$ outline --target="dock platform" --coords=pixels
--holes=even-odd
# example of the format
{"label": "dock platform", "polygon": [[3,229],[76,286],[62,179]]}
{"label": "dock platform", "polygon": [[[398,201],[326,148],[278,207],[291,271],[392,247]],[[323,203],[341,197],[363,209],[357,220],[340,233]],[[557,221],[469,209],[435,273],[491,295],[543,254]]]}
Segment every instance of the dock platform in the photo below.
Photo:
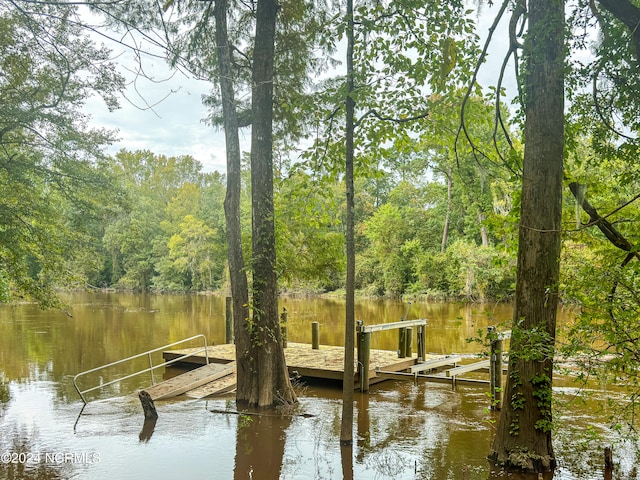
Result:
{"label": "dock platform", "polygon": [[[197,367],[190,371],[164,381],[147,389],[153,400],[160,400],[182,395],[199,399],[232,391],[236,387],[235,347],[232,343],[206,347],[206,356],[203,348],[192,348],[163,351],[163,360]],[[407,379],[412,376],[416,382],[419,378],[430,381],[466,382],[458,375],[489,368],[487,360],[466,365],[458,366],[463,357],[456,355],[442,355],[428,354],[419,362],[416,356],[398,358],[398,352],[372,349],[370,353],[368,376],[370,385],[389,379]],[[295,343],[289,342],[285,352],[286,361],[290,374],[310,378],[342,381],[344,371],[344,348],[340,346],[322,346],[318,349],[314,349],[308,344]],[[361,383],[358,377],[357,360],[354,360],[354,369],[357,389]],[[468,379],[470,383],[488,383],[487,380]],[[205,364],[208,356],[209,364]]]}
{"label": "dock platform", "polygon": [[[289,373],[312,378],[339,380],[343,380],[344,360],[344,348],[340,346],[327,346],[323,345],[318,349],[312,349],[310,344],[295,343],[289,342],[284,350]],[[395,371],[402,371],[416,364],[417,357],[398,358],[397,351],[377,350],[371,349],[369,379],[375,384],[376,370]],[[225,364],[235,361],[235,344],[222,344],[207,347],[207,353],[210,363],[220,363]],[[196,349],[182,349],[163,352],[163,357],[166,361],[175,360],[184,355],[192,354]],[[204,351],[186,358],[183,362],[198,365],[204,365],[206,360]],[[439,358],[439,355],[428,355],[426,360]],[[354,360],[354,371],[357,377],[357,365]]]}

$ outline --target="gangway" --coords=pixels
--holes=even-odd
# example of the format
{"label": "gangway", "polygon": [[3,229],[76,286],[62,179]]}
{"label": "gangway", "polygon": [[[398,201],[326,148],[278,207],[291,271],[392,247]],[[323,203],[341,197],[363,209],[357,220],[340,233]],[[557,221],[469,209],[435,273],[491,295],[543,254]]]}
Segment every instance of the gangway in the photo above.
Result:
{"label": "gangway", "polygon": [[[150,372],[152,385],[156,384],[153,372],[154,370],[180,361],[187,357],[194,356],[204,352],[205,356],[205,363],[209,365],[209,359],[207,351],[207,341],[205,335],[200,334],[175,342],[135,355],[79,373],[73,377],[73,384],[78,394],[85,404],[88,403],[84,395],[85,394],[123,381],[144,373]],[[149,367],[133,373],[87,389],[81,390],[78,386],[77,380],[81,377],[93,373],[121,364],[140,358],[147,356],[149,363]],[[166,361],[157,365],[153,365],[152,354],[163,351],[170,347],[193,341],[201,338],[203,342],[203,347],[190,350],[189,353],[170,361]]]}

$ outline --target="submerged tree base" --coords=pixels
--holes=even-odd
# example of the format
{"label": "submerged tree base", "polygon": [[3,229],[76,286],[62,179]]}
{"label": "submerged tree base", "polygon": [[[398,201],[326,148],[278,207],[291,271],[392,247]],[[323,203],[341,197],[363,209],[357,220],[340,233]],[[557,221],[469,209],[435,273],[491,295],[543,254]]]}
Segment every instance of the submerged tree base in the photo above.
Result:
{"label": "submerged tree base", "polygon": [[541,456],[531,452],[521,449],[510,450],[512,451],[499,452],[493,451],[487,457],[490,463],[506,471],[513,471],[525,473],[540,473],[553,472],[556,467],[556,459],[550,455]]}

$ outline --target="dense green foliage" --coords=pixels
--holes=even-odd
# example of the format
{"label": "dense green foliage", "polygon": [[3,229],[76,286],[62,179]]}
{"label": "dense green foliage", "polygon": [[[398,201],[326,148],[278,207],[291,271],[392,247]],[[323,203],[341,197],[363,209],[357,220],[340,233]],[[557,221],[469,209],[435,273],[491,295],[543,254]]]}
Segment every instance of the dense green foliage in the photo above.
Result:
{"label": "dense green foliage", "polygon": [[[203,173],[202,166],[189,157],[166,158],[159,152],[124,152],[105,160],[97,149],[109,136],[79,128],[77,106],[91,93],[89,86],[115,107],[112,94],[119,84],[105,53],[78,39],[80,33],[55,17],[45,17],[61,26],[41,25],[36,32],[57,31],[57,36],[35,46],[33,35],[18,35],[30,17],[4,12],[2,21],[3,101],[3,204],[1,299],[27,294],[46,302],[45,285],[81,285],[163,291],[198,291],[227,287],[223,218],[224,178],[218,173]],[[513,293],[521,145],[515,132],[504,146],[495,135],[493,106],[473,94],[465,110],[468,140],[460,141],[459,124],[460,86],[469,75],[469,60],[474,54],[472,24],[466,19],[432,37],[438,46],[426,51],[420,39],[424,19],[415,8],[395,18],[381,15],[373,6],[357,10],[366,31],[360,31],[358,80],[368,87],[357,90],[362,114],[358,125],[360,138],[368,150],[358,152],[356,203],[357,288],[376,295],[422,294],[441,298],[506,299]],[[344,204],[339,166],[341,130],[331,115],[340,96],[340,79],[324,79],[313,94],[302,83],[294,89],[308,100],[278,99],[278,105],[303,108],[312,97],[315,104],[308,128],[316,134],[321,123],[328,127],[297,168],[283,155],[275,172],[278,267],[281,289],[327,290],[342,289],[345,264],[343,240]],[[628,161],[635,150],[635,141],[611,133],[602,117],[618,113],[633,128],[635,102],[625,101],[636,87],[632,82],[617,83],[612,71],[626,72],[633,59],[618,44],[627,34],[612,22],[594,63],[573,69],[570,79],[571,112],[568,130],[568,178],[589,184],[588,193],[603,199],[598,205],[605,213],[634,195],[636,176]],[[54,83],[55,56],[39,49],[55,44],[71,53],[92,52],[93,62],[85,63],[87,55],[77,58],[66,86]],[[608,75],[609,110],[596,109],[583,88],[592,74]],[[249,171],[244,172],[243,223],[245,251],[250,252]],[[43,100],[59,99],[50,110],[38,110],[38,101],[31,102],[31,110],[20,111],[22,97],[32,94],[35,83]],[[573,13],[577,33],[595,24],[594,17],[583,9]],[[413,17],[417,26],[406,39],[389,39],[386,32],[404,28]],[[603,247],[579,240],[580,251],[592,259]],[[384,117],[403,119],[429,111],[429,121],[408,122],[384,121]],[[400,53],[409,48],[426,59],[420,64]],[[336,44],[316,32],[316,40],[330,51]],[[567,195],[567,223],[574,214],[575,202]],[[572,41],[579,47],[590,41],[586,35],[575,34]],[[32,69],[29,65],[46,63],[51,62],[51,69]],[[443,11],[432,18],[445,25],[448,19]],[[434,93],[418,102],[421,87]],[[632,211],[626,208],[624,220],[631,226]],[[17,51],[30,51],[30,56],[15,56]],[[373,25],[368,17],[384,20]],[[382,73],[379,61],[389,65]]]}
{"label": "dense green foliage", "polygon": [[[98,266],[84,271],[88,284],[100,287],[162,291],[191,291],[216,290],[227,286],[223,207],[225,179],[217,173],[204,173],[200,164],[190,157],[169,158],[146,151],[132,152],[122,151],[109,160],[108,173],[112,181],[124,192],[122,202],[105,216],[101,228],[95,230],[94,244],[99,245]],[[481,247],[476,208],[463,196],[452,199],[450,246],[442,253],[440,243],[447,199],[446,190],[437,176],[428,180],[426,171],[414,178],[402,178],[386,169],[380,169],[372,180],[359,180],[356,191],[357,219],[358,288],[374,295],[425,294],[476,300],[508,296],[513,287],[513,252],[502,240],[503,222],[496,236],[488,222],[490,244]],[[276,216],[279,277],[282,289],[325,291],[342,288],[345,265],[343,227],[344,211],[343,188],[339,183],[327,186],[314,180],[310,175],[299,171],[276,182]],[[242,219],[246,250],[250,250],[249,186],[245,180]]]}
{"label": "dense green foliage", "polygon": [[115,72],[107,50],[95,48],[76,24],[69,20],[72,8],[34,5],[32,15],[8,7],[4,2],[0,8],[0,171],[0,301],[28,297],[45,306],[58,304],[53,288],[57,285],[68,285],[78,280],[77,274],[91,268],[95,258],[91,253],[94,230],[99,228],[100,219],[107,215],[118,195],[110,183],[111,178],[104,166],[100,147],[111,140],[109,133],[89,129],[80,109],[88,96],[100,94],[111,108],[117,105],[115,95],[123,83]]}

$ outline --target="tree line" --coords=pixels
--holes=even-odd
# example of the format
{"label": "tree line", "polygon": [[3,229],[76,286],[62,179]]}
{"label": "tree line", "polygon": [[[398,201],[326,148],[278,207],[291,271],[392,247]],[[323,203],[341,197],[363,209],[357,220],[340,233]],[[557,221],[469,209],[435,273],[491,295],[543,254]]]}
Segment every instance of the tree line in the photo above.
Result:
{"label": "tree line", "polygon": [[[147,151],[122,151],[104,159],[100,168],[103,179],[100,209],[83,213],[94,220],[75,232],[81,242],[62,252],[68,271],[73,273],[75,283],[71,286],[159,292],[196,292],[225,290],[229,287],[224,216],[225,176],[217,172],[204,172],[201,164],[189,156],[169,157]],[[475,301],[510,298],[513,291],[515,259],[513,235],[505,235],[509,219],[493,209],[491,192],[486,196],[484,208],[491,211],[484,224],[478,221],[477,204],[469,202],[466,190],[475,179],[470,177],[456,181],[449,199],[445,180],[431,169],[429,158],[433,153],[426,150],[415,154],[411,161],[395,160],[399,165],[381,164],[372,179],[358,179],[356,189],[357,287],[363,294],[377,296],[423,295],[439,299],[465,299]],[[343,290],[345,267],[344,232],[345,209],[342,183],[319,181],[308,173],[296,169],[276,179],[275,199],[279,285],[283,292],[323,293]],[[245,250],[250,252],[250,170],[244,167],[241,220]],[[70,224],[75,214],[73,202],[61,199],[57,202],[61,223]],[[450,223],[443,248],[443,236],[446,222]]]}

